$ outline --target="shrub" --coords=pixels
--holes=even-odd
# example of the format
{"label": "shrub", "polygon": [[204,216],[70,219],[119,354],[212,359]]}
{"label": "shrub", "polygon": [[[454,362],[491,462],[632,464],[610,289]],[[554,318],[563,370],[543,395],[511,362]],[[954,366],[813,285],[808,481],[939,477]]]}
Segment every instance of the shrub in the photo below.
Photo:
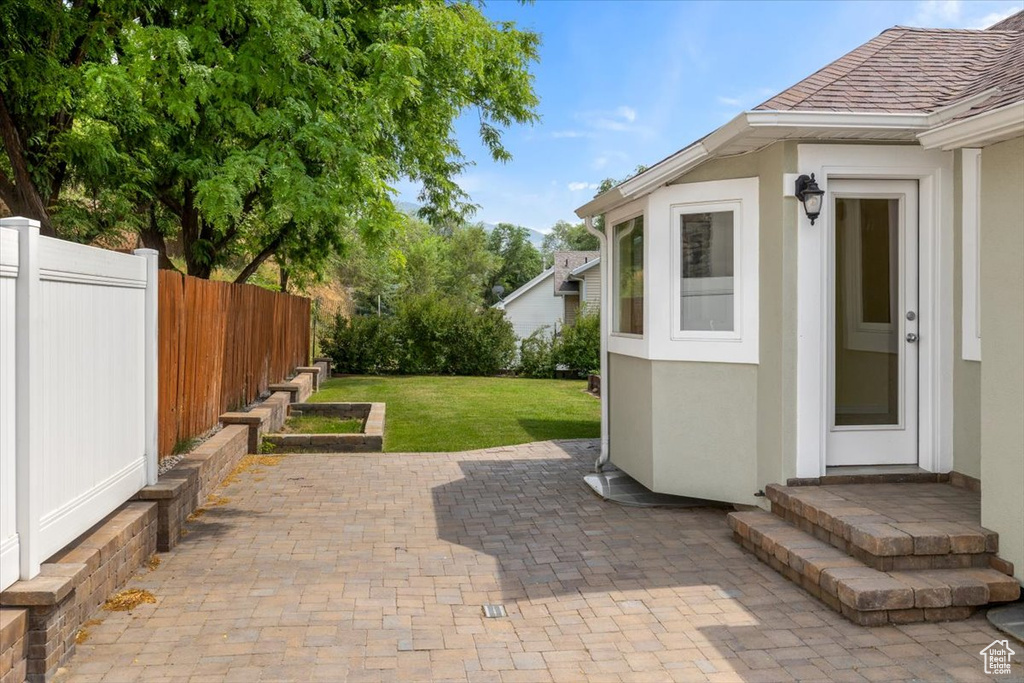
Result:
{"label": "shrub", "polygon": [[336,371],[343,373],[358,374],[383,374],[397,371],[401,349],[399,336],[393,319],[374,315],[357,315],[349,320],[339,315],[336,319],[332,333],[328,335],[323,344],[324,351],[332,358]]}
{"label": "shrub", "polygon": [[492,375],[510,366],[515,350],[515,336],[511,325],[497,309],[478,310],[468,304],[435,294],[427,294],[408,298],[398,303],[393,316],[355,316],[349,320],[339,317],[324,349],[331,355],[339,372],[355,374],[435,374]]}
{"label": "shrub", "polygon": [[600,314],[583,311],[579,314],[573,325],[565,326],[553,349],[553,357],[555,365],[562,366],[578,377],[585,377],[589,374],[598,372],[600,365]]}
{"label": "shrub", "polygon": [[546,326],[535,331],[528,337],[522,340],[520,344],[519,361],[516,370],[517,374],[533,378],[550,378],[554,376],[555,364],[553,353],[554,342]]}

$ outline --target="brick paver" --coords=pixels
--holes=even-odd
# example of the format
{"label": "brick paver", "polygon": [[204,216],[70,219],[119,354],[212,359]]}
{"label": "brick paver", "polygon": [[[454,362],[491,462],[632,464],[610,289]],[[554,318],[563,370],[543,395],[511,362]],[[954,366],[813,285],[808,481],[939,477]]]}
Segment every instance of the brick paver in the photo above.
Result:
{"label": "brick paver", "polygon": [[[495,681],[808,681],[985,680],[978,651],[999,635],[981,616],[963,622],[872,628],[854,626],[733,544],[723,509],[649,509],[622,507],[598,500],[580,479],[594,461],[595,442],[539,443],[453,454],[294,455],[244,475],[218,493],[231,500],[193,521],[185,541],[131,586],[152,590],[158,601],[129,613],[103,613],[61,678],[74,683],[133,681]],[[503,603],[508,618],[483,619],[482,604]]]}

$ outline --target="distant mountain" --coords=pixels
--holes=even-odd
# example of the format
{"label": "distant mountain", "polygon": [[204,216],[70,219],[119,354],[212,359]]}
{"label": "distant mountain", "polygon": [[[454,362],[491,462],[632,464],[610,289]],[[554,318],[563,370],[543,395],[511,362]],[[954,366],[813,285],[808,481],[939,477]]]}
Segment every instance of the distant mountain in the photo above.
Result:
{"label": "distant mountain", "polygon": [[[411,202],[401,201],[397,201],[394,206],[403,213],[410,216],[416,217],[421,206]],[[540,248],[544,238],[544,233],[528,228],[530,241],[535,246]],[[486,232],[490,233],[497,225],[485,222],[480,223]]]}

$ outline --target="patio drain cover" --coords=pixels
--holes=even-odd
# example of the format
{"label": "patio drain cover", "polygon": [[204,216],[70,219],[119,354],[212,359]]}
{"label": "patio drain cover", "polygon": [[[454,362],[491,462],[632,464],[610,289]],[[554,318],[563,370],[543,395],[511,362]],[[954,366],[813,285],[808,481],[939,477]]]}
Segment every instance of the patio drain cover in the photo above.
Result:
{"label": "patio drain cover", "polygon": [[483,613],[486,618],[494,618],[507,617],[507,613],[504,605],[486,604],[483,607]]}

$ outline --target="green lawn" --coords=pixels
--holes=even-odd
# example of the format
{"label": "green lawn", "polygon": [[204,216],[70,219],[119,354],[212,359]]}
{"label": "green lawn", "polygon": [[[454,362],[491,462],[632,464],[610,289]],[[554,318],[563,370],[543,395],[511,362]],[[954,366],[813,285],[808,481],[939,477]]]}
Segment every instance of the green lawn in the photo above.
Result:
{"label": "green lawn", "polygon": [[288,433],[321,434],[356,434],[362,431],[363,421],[359,419],[342,419],[335,417],[312,415],[311,416],[291,417],[287,419],[283,432]]}
{"label": "green lawn", "polygon": [[600,433],[600,401],[585,392],[585,381],[522,379],[516,378],[407,376],[356,376],[328,380],[310,400],[320,402],[386,402],[385,452],[459,451],[553,439],[596,438]]}

